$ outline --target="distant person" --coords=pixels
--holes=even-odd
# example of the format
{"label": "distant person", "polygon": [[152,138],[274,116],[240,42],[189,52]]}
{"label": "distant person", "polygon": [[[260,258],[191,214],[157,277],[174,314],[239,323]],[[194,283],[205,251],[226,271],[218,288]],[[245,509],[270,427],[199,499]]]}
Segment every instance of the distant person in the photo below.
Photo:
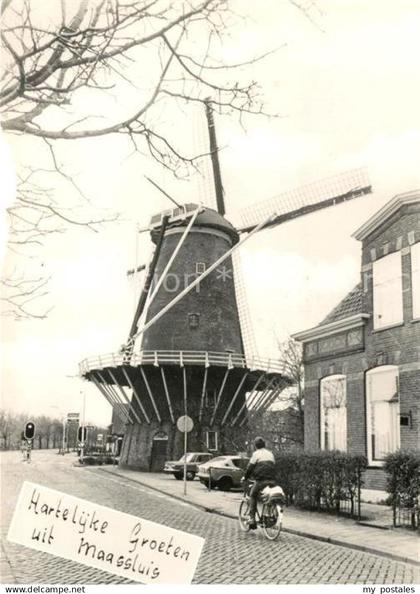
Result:
{"label": "distant person", "polygon": [[258,497],[261,491],[267,486],[271,487],[276,485],[276,480],[275,461],[273,453],[265,447],[265,440],[261,437],[257,437],[254,441],[255,450],[249,462],[244,476],[244,480],[254,479],[255,482],[250,491],[250,506],[249,529],[257,529],[256,518],[256,514]]}

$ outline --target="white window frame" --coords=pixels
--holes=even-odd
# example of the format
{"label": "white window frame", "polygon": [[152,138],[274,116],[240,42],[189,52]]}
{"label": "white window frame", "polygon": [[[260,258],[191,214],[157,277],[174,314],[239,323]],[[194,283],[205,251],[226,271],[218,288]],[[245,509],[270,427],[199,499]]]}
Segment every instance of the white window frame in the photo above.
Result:
{"label": "white window frame", "polygon": [[[206,444],[208,451],[217,451],[218,449],[218,431],[211,430],[207,430],[206,433]],[[213,448],[210,447],[210,434],[213,434],[214,436],[215,447]]]}
{"label": "white window frame", "polygon": [[333,410],[337,408],[339,410],[344,408],[344,412],[341,412],[343,425],[342,432],[342,447],[339,448],[335,447],[328,447],[328,450],[337,449],[346,452],[347,450],[347,382],[346,375],[342,374],[332,374],[321,379],[319,391],[320,393],[320,440],[321,450],[326,450],[325,429],[326,418],[325,411],[324,400],[327,395],[325,391],[325,387],[328,383],[332,383],[336,381],[342,382],[343,390],[341,397],[344,397],[344,402],[343,406],[333,407],[329,407],[329,409]]}
{"label": "white window frame", "polygon": [[373,289],[373,320],[374,330],[377,330],[394,326],[403,323],[402,269],[401,252],[399,251],[387,255],[372,263]]}
{"label": "white window frame", "polygon": [[411,277],[412,299],[412,316],[413,320],[420,320],[420,241],[411,246]]}
{"label": "white window frame", "polygon": [[196,274],[201,274],[205,272],[206,270],[206,264],[203,262],[196,262],[196,266],[195,264],[196,270]]}
{"label": "white window frame", "polygon": [[[383,466],[384,462],[384,458],[374,457],[372,438],[372,386],[374,382],[374,378],[380,374],[393,374],[395,378],[395,387],[397,395],[398,393],[398,366],[392,365],[381,365],[366,372],[365,382],[366,404],[366,425],[367,455],[369,466]],[[394,432],[395,442],[395,448],[391,451],[396,451],[400,446],[400,409],[399,400],[393,404],[399,404],[395,407],[394,416],[394,427],[389,427],[392,439],[392,431]],[[380,398],[375,398],[374,402],[381,403],[391,402],[391,399],[385,397],[382,401]]]}

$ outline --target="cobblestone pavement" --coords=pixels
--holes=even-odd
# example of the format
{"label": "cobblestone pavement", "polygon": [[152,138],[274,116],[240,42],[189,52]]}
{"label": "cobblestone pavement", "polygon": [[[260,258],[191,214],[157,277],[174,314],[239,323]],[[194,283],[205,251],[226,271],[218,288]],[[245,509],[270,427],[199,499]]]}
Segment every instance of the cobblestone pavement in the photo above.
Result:
{"label": "cobblestone pavement", "polygon": [[131,583],[117,576],[11,543],[5,539],[19,490],[23,481],[28,480],[107,506],[204,537],[205,544],[194,579],[194,583],[216,584],[297,584],[301,583],[314,584],[410,584],[419,582],[419,570],[414,566],[342,547],[289,534],[282,534],[277,542],[268,542],[260,532],[243,534],[235,520],[198,510],[185,503],[179,502],[127,480],[108,476],[95,467],[80,468],[72,466],[75,459],[73,455],[62,457],[52,453],[34,451],[32,464],[22,463],[18,452],[2,453],[2,511],[1,526],[3,555],[1,569],[2,583],[23,583],[108,584]]}

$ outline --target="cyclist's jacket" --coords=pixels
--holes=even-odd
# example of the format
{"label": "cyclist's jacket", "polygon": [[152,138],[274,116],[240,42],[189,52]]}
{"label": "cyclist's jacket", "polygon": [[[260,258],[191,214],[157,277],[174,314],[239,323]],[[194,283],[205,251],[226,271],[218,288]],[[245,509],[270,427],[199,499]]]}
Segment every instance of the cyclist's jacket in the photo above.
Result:
{"label": "cyclist's jacket", "polygon": [[252,478],[259,481],[262,480],[276,480],[275,461],[272,452],[265,448],[260,448],[254,452],[250,460],[244,476],[245,479]]}

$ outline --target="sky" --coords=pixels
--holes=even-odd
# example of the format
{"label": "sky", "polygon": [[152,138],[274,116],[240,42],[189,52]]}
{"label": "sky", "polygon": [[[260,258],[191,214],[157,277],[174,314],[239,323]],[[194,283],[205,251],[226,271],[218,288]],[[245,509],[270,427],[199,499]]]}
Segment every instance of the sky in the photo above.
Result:
{"label": "sky", "polygon": [[[249,20],[232,28],[224,49],[224,59],[234,62],[279,46],[278,52],[252,66],[250,76],[261,83],[269,112],[280,114],[278,118],[247,118],[245,131],[235,120],[215,117],[228,216],[235,220],[240,209],[301,185],[360,166],[368,167],[373,194],[260,233],[241,250],[242,270],[259,355],[275,357],[277,340],[318,324],[360,279],[360,244],[351,236],[358,227],[397,193],[420,188],[419,169],[420,140],[418,62],[420,39],[416,30],[420,15],[418,0],[319,0],[315,26],[287,2],[237,0],[236,6]],[[47,320],[16,321],[4,318],[1,329],[2,367],[2,407],[21,412],[58,416],[85,409],[87,421],[99,424],[110,423],[110,407],[92,385],[78,378],[78,363],[86,357],[116,351],[126,339],[136,303],[135,284],[127,280],[126,271],[148,260],[150,245],[146,234],[136,235],[136,225],[146,226],[151,214],[170,205],[143,177],[149,175],[180,201],[212,201],[210,180],[197,176],[180,183],[141,155],[133,155],[125,139],[109,137],[99,140],[57,144],[57,153],[95,204],[121,211],[121,221],[96,233],[83,229],[71,229],[64,235],[49,238],[38,259],[52,277],[45,305],[52,308]],[[205,139],[204,115],[193,108],[165,116],[169,127],[190,149],[202,150]],[[10,203],[13,184],[13,164],[35,150],[31,139],[13,139],[4,135],[0,143],[4,204]],[[110,99],[109,110],[131,101],[129,90],[126,96]],[[59,185],[61,192],[72,191]],[[2,220],[2,235],[7,231]]]}

